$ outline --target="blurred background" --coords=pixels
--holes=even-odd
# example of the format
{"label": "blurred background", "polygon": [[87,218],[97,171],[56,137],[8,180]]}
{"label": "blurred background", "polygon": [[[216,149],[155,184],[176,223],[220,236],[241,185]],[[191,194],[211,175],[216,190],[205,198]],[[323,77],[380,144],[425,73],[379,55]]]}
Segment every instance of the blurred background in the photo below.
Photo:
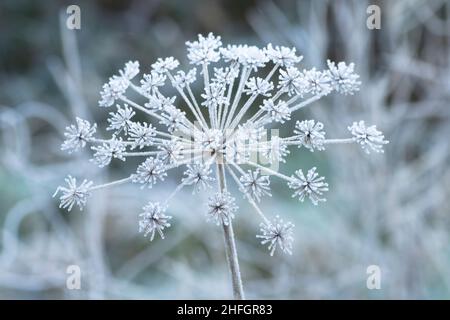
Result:
{"label": "blurred background", "polygon": [[[0,298],[39,299],[110,299],[231,298],[221,230],[205,222],[201,195],[192,196],[190,189],[171,201],[170,214],[174,217],[165,239],[151,242],[138,233],[138,214],[147,200],[168,197],[181,175],[170,175],[165,183],[149,191],[126,185],[94,193],[84,210],[67,213],[58,209],[58,201],[50,196],[68,174],[102,183],[135,170],[135,166],[127,162],[101,170],[90,162],[89,150],[69,156],[60,150],[64,129],[78,116],[95,121],[104,129],[108,110],[97,108],[100,86],[128,60],[139,60],[143,70],[159,57],[173,56],[186,63],[185,41],[194,39],[198,33],[213,32],[222,36],[223,43],[272,44],[295,46],[302,56],[304,68],[325,68],[326,59],[354,62],[363,84],[356,96],[330,96],[294,115],[296,119],[312,118],[324,123],[329,137],[344,137],[349,124],[360,119],[376,124],[390,142],[384,153],[367,156],[354,145],[331,146],[324,152],[292,150],[290,160],[281,169],[289,174],[298,168],[317,166],[329,181],[328,201],[316,207],[291,198],[291,191],[282,183],[272,178],[273,196],[262,201],[262,209],[270,215],[279,214],[296,225],[293,256],[271,256],[255,237],[259,222],[240,194],[234,192],[241,209],[234,225],[246,296],[252,299],[382,299],[409,299],[450,298],[450,154],[449,146],[450,128],[450,2],[442,0],[367,1],[363,0],[269,1],[45,1],[5,0],[0,3],[0,205]],[[66,7],[77,3],[81,9],[81,30],[69,30],[65,27]],[[381,9],[381,30],[370,30],[366,27],[367,7],[376,3]],[[66,284],[68,265],[78,265],[81,270],[81,290],[67,290]],[[368,290],[366,269],[370,264],[381,267],[381,290]],[[293,121],[282,130],[292,131]]]}

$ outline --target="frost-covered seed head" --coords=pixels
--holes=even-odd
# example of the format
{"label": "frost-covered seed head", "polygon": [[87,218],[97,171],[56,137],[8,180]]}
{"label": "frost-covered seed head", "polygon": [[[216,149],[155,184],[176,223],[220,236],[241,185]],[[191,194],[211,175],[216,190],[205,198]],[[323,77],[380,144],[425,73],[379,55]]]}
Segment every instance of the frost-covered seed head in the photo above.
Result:
{"label": "frost-covered seed head", "polygon": [[262,110],[266,111],[273,121],[283,123],[290,120],[291,112],[289,108],[285,102],[283,101],[274,102],[272,99],[266,99],[268,100],[264,100],[263,104],[261,107]]}
{"label": "frost-covered seed head", "polygon": [[323,129],[323,125],[320,121],[316,123],[314,120],[305,120],[303,121],[297,121],[295,126],[294,133],[299,142],[300,142],[299,147],[304,146],[312,152],[316,149],[319,150],[324,150],[325,132],[321,129]]}
{"label": "frost-covered seed head", "polygon": [[77,184],[76,179],[69,175],[65,180],[67,184],[67,187],[58,187],[53,195],[54,198],[60,191],[62,194],[60,197],[60,206],[58,207],[71,211],[74,205],[78,206],[81,211],[84,207],[86,205],[87,199],[90,195],[90,189],[93,184],[93,182],[85,179],[78,187]]}
{"label": "frost-covered seed head", "polygon": [[273,63],[278,64],[283,67],[289,67],[301,61],[303,57],[301,56],[296,56],[296,48],[291,48],[280,46],[282,47],[276,46],[274,47],[269,43],[265,51],[268,58],[272,60]]}
{"label": "frost-covered seed head", "polygon": [[297,68],[293,67],[289,67],[285,70],[280,70],[279,81],[277,86],[282,92],[287,92],[289,96],[298,95],[302,97],[306,91],[307,81],[303,77],[303,75]]}
{"label": "frost-covered seed head", "polygon": [[230,64],[235,65],[238,63],[243,63],[243,62],[245,58],[245,53],[248,47],[247,45],[227,45],[227,47],[223,47],[219,50],[222,56],[224,61],[227,62],[232,63]]}
{"label": "frost-covered seed head", "polygon": [[149,95],[155,93],[158,88],[164,86],[165,84],[166,79],[166,75],[159,73],[155,71],[153,71],[149,74],[145,74],[143,75],[143,79],[140,81],[141,85],[141,90],[145,93]]}
{"label": "frost-covered seed head", "polygon": [[185,88],[186,86],[191,84],[195,82],[196,80],[197,69],[196,68],[192,68],[189,72],[185,73],[184,71],[179,70],[175,76],[174,74],[174,80],[172,84],[172,85],[176,87]]}
{"label": "frost-covered seed head", "polygon": [[332,89],[330,82],[330,78],[326,72],[319,71],[314,68],[310,70],[303,70],[303,77],[306,83],[305,88],[305,92],[310,93],[314,95],[326,95],[330,93]]}
{"label": "frost-covered seed head", "polygon": [[[178,70],[179,61],[173,57],[160,58],[139,78],[139,61],[130,61],[104,84],[100,93],[99,106],[108,107],[117,103],[117,110],[109,113],[107,130],[113,133],[109,139],[94,138],[97,126],[77,117],[76,123],[67,128],[62,149],[70,153],[89,145],[94,152],[93,161],[100,166],[105,166],[115,159],[124,160],[130,157],[142,159],[135,173],[117,181],[92,187],[92,182],[85,181],[78,187],[74,178],[66,179],[68,186],[58,188],[62,207],[70,210],[75,204],[82,208],[91,191],[131,181],[149,187],[164,179],[172,169],[183,168],[184,174],[173,195],[184,187],[192,185],[195,192],[203,191],[208,192],[213,180],[211,176],[219,164],[223,165],[225,176],[230,175],[265,222],[259,237],[273,255],[276,247],[290,254],[292,243],[292,225],[276,218],[270,224],[258,206],[263,195],[271,195],[269,177],[261,175],[263,161],[271,164],[266,171],[285,181],[302,202],[307,196],[315,204],[324,200],[323,193],[328,190],[328,184],[312,168],[305,176],[300,169],[292,176],[275,172],[278,162],[287,162],[290,147],[303,146],[311,151],[322,150],[329,143],[359,143],[365,151],[382,152],[382,145],[388,142],[375,126],[366,127],[364,122],[356,122],[348,128],[352,136],[326,140],[322,122],[312,120],[296,121],[293,135],[282,137],[268,133],[269,126],[283,124],[297,115],[293,113],[329,93],[352,94],[359,90],[360,82],[352,64],[328,62],[327,70],[299,70],[302,57],[297,54],[295,48],[267,45],[264,49],[244,44],[222,46],[221,38],[210,33],[206,36],[199,35],[197,40],[187,43],[187,58],[197,68]],[[234,199],[228,191],[218,188],[208,200],[208,218],[218,224],[229,224],[237,209]],[[169,217],[164,215],[165,206],[149,202],[141,215],[140,230],[152,237],[167,227]],[[235,172],[242,174],[239,179]]]}
{"label": "frost-covered seed head", "polygon": [[188,58],[192,64],[200,65],[204,63],[207,64],[214,62],[217,62],[220,58],[220,53],[218,49],[220,48],[222,44],[220,36],[216,37],[210,32],[207,37],[205,37],[199,34],[198,37],[198,41],[186,42],[188,50]]}
{"label": "frost-covered seed head", "polygon": [[327,59],[327,62],[329,69],[327,73],[331,81],[331,84],[334,90],[335,90],[339,93],[346,95],[348,94],[353,95],[355,91],[359,91],[359,88],[362,82],[358,81],[359,77],[354,71],[354,66],[353,62],[348,65],[344,62],[339,62],[336,67],[336,63]]}
{"label": "frost-covered seed head", "polygon": [[204,106],[211,108],[214,108],[219,105],[228,103],[227,102],[227,100],[225,96],[224,97],[225,91],[225,87],[222,83],[216,82],[214,82],[209,86],[205,88],[205,93],[201,95],[204,100],[201,104]]}
{"label": "frost-covered seed head", "polygon": [[188,185],[194,185],[193,193],[196,193],[207,188],[211,188],[211,183],[215,178],[211,177],[212,171],[210,167],[205,164],[199,162],[195,162],[197,163],[187,165],[187,169],[184,173],[185,177],[182,178],[182,183]]}
{"label": "frost-covered seed head", "polygon": [[144,106],[149,109],[153,111],[159,112],[167,110],[169,111],[175,109],[176,109],[175,104],[176,97],[166,97],[162,96],[159,92],[155,92],[155,95],[147,97],[149,98],[149,102],[145,103]]}
{"label": "frost-covered seed head", "polygon": [[107,127],[107,130],[113,130],[117,132],[115,133],[119,133],[122,129],[126,135],[130,126],[134,123],[130,120],[134,117],[135,113],[126,103],[123,108],[119,105],[117,105],[117,112],[113,112],[109,113],[111,117],[106,120],[111,124]]}
{"label": "frost-covered seed head", "polygon": [[296,190],[292,196],[293,197],[298,197],[302,203],[307,196],[315,206],[321,201],[327,201],[323,196],[322,198],[324,192],[328,191],[328,183],[324,182],[325,177],[320,177],[316,171],[316,167],[311,168],[313,169],[308,170],[306,177],[301,169],[295,172],[296,177],[292,176],[291,178],[292,180],[287,184],[290,188]]}
{"label": "frost-covered seed head", "polygon": [[184,158],[182,151],[183,151],[183,147],[178,141],[174,140],[172,141],[166,141],[159,145],[158,148],[161,152],[159,155],[159,159],[161,160],[164,165],[175,165]]}
{"label": "frost-covered seed head", "polygon": [[169,133],[172,133],[180,128],[185,122],[186,121],[185,112],[181,111],[177,108],[173,106],[165,106],[164,108],[165,112],[162,115],[163,119],[159,123],[162,124],[166,126]]}
{"label": "frost-covered seed head", "polygon": [[237,78],[239,74],[239,69],[235,67],[228,67],[224,68],[214,68],[214,74],[215,76],[213,80],[215,82],[227,84],[229,84]]}
{"label": "frost-covered seed head", "polygon": [[103,142],[103,144],[98,146],[93,146],[92,148],[95,152],[91,160],[100,167],[105,167],[103,166],[109,165],[112,159],[119,159],[123,161],[126,160],[123,154],[126,150],[126,146],[123,143],[122,138],[117,138],[113,136],[113,138],[107,142]]}
{"label": "frost-covered seed head", "polygon": [[240,177],[240,181],[242,185],[244,193],[249,195],[250,197],[258,202],[260,201],[262,196],[265,195],[271,196],[270,189],[270,183],[269,176],[260,175],[260,170],[258,169],[254,171],[248,170],[245,174]]}
{"label": "frost-covered seed head", "polygon": [[246,88],[243,90],[249,95],[260,95],[268,97],[271,96],[270,90],[271,91],[272,91],[274,87],[272,82],[266,81],[266,80],[259,77],[253,77],[248,80],[246,84]]}
{"label": "frost-covered seed head", "polygon": [[150,241],[153,241],[156,231],[164,240],[164,234],[163,232],[165,228],[169,228],[171,225],[168,221],[173,218],[171,216],[165,215],[166,207],[161,205],[159,202],[154,203],[150,202],[142,208],[144,212],[139,215],[141,218],[139,222],[139,232],[143,232],[145,237],[150,234]]}
{"label": "frost-covered seed head", "polygon": [[384,136],[381,132],[376,129],[376,125],[368,126],[367,128],[364,121],[358,121],[360,122],[355,122],[347,128],[353,136],[354,141],[361,145],[362,149],[369,155],[371,150],[377,153],[384,153],[383,145],[388,143],[390,141],[384,140]]}
{"label": "frost-covered seed head", "polygon": [[128,61],[122,70],[119,70],[119,73],[122,77],[123,78],[127,80],[132,80],[138,73],[139,75],[139,62],[137,61]]}
{"label": "frost-covered seed head", "polygon": [[113,105],[115,101],[121,97],[126,91],[129,85],[129,80],[122,77],[114,76],[110,78],[108,83],[104,84],[103,89],[100,94],[101,98],[99,102],[99,106],[104,107],[108,107]]}
{"label": "frost-covered seed head", "polygon": [[96,131],[97,126],[96,124],[90,125],[89,121],[76,117],[76,125],[71,125],[66,127],[66,131],[63,135],[67,138],[61,146],[61,150],[64,150],[70,153],[78,151],[80,149],[85,147],[87,142],[92,138]]}
{"label": "frost-covered seed head", "polygon": [[151,188],[158,180],[163,181],[167,174],[165,169],[165,165],[158,158],[148,157],[143,163],[138,166],[136,173],[132,175],[132,180],[134,183],[138,183],[142,184],[142,188],[146,187]]}
{"label": "frost-covered seed head", "polygon": [[278,246],[284,253],[292,254],[292,247],[294,239],[293,236],[293,231],[294,225],[290,222],[285,222],[277,215],[272,222],[261,223],[260,228],[261,234],[255,237],[262,239],[260,243],[264,245],[268,244],[268,248],[271,256],[273,256]]}
{"label": "frost-covered seed head", "polygon": [[155,129],[151,124],[145,123],[136,122],[132,123],[128,131],[129,140],[132,144],[131,145],[131,150],[137,148],[141,149],[147,146],[151,146],[153,144],[154,138],[156,134]]}
{"label": "frost-covered seed head", "polygon": [[255,46],[243,46],[241,52],[240,51],[239,61],[242,65],[250,69],[255,71],[259,68],[263,68],[269,60],[264,50],[259,48]]}
{"label": "frost-covered seed head", "polygon": [[169,57],[165,58],[158,58],[158,60],[151,66],[154,71],[158,73],[163,74],[176,68],[179,66],[179,61],[176,59],[172,57]]}
{"label": "frost-covered seed head", "polygon": [[200,149],[204,152],[208,153],[212,153],[219,150],[223,143],[223,139],[224,139],[222,131],[217,129],[210,129],[203,132],[201,134],[199,140],[199,144],[197,140],[196,143],[195,149]]}
{"label": "frost-covered seed head", "polygon": [[220,224],[228,225],[233,218],[234,218],[237,207],[235,204],[235,199],[231,196],[229,192],[218,192],[213,196],[209,198],[208,205],[209,208],[207,218],[208,221],[213,221],[217,225],[222,225]]}

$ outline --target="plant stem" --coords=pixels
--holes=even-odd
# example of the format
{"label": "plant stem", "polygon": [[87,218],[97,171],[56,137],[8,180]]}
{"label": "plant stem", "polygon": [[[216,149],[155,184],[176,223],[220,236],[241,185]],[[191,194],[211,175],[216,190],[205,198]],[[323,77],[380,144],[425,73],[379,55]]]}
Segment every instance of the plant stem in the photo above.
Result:
{"label": "plant stem", "polygon": [[234,234],[231,220],[228,225],[223,225],[225,244],[227,260],[231,276],[233,291],[233,295],[235,300],[241,300],[245,299],[244,294],[242,281],[240,272],[238,259],[236,247],[234,238]]}
{"label": "plant stem", "polygon": [[[231,221],[229,221],[228,225],[222,224],[224,235],[226,256],[228,264],[231,277],[233,292],[233,296],[235,300],[241,300],[245,299],[244,294],[243,287],[239,265],[237,252],[234,235],[233,227]],[[224,165],[221,163],[217,163],[217,173],[220,192],[226,191],[226,185],[224,169]]]}

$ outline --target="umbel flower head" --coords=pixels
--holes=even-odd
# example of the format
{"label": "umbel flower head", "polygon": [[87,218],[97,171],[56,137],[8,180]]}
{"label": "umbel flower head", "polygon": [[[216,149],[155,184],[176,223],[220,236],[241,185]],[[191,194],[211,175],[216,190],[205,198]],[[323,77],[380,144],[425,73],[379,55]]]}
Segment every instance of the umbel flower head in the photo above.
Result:
{"label": "umbel flower head", "polygon": [[[130,182],[150,189],[161,183],[178,167],[185,168],[180,183],[163,203],[147,203],[140,216],[139,230],[153,240],[156,232],[163,238],[163,230],[170,227],[169,218],[165,212],[171,198],[183,188],[192,188],[194,193],[205,192],[210,196],[205,208],[207,220],[219,225],[229,226],[236,215],[238,208],[225,180],[230,179],[253,207],[262,221],[260,239],[273,255],[277,247],[288,253],[292,253],[293,225],[278,218],[268,218],[258,206],[265,196],[271,196],[271,178],[283,180],[301,202],[308,198],[315,206],[324,200],[329,186],[315,168],[298,168],[293,175],[277,172],[278,162],[287,162],[291,147],[303,147],[311,152],[325,150],[327,145],[341,143],[356,143],[366,152],[382,152],[383,145],[388,143],[375,126],[366,126],[363,120],[349,126],[350,135],[341,139],[326,139],[323,123],[317,121],[297,118],[297,111],[332,93],[351,95],[359,90],[360,82],[352,63],[327,61],[327,69],[321,70],[316,68],[308,69],[301,67],[302,56],[298,55],[295,49],[268,44],[265,48],[245,45],[223,45],[221,38],[210,33],[206,36],[199,35],[198,40],[187,43],[187,56],[193,68],[186,66],[179,71],[179,62],[174,57],[158,58],[140,77],[140,64],[136,61],[130,61],[101,88],[99,106],[113,109],[109,114],[107,131],[112,135],[106,139],[95,137],[97,125],[79,118],[67,129],[61,149],[71,153],[89,146],[93,151],[93,162],[101,167],[132,157],[143,159],[136,170],[120,180],[97,185],[85,180],[80,186],[70,175],[66,180],[68,187],[59,187],[61,206],[70,211],[75,204],[82,209],[91,193],[98,189]],[[293,135],[286,137],[266,134],[267,130],[289,121],[296,121]],[[194,83],[198,88],[198,81],[202,84],[202,91],[196,94],[191,87]],[[260,158],[269,159],[269,167],[260,164]],[[148,117],[143,121],[136,121],[137,114]]]}

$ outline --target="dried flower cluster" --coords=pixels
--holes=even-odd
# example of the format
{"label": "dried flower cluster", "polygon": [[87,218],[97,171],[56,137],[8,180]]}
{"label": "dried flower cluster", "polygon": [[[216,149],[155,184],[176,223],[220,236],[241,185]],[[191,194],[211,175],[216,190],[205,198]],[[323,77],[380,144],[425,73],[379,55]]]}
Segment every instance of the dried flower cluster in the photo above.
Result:
{"label": "dried flower cluster", "polygon": [[[165,179],[171,169],[184,166],[186,169],[179,185],[163,204],[148,202],[140,216],[139,230],[153,239],[156,233],[163,237],[163,231],[170,226],[165,211],[169,200],[184,187],[192,186],[194,192],[212,189],[213,175],[221,170],[234,182],[262,219],[260,239],[263,245],[267,244],[272,256],[277,247],[288,253],[292,253],[293,225],[282,221],[277,215],[272,221],[260,210],[258,204],[263,196],[270,196],[270,176],[283,179],[301,202],[308,197],[314,205],[325,200],[324,194],[329,186],[313,167],[306,172],[299,168],[293,175],[285,175],[274,169],[279,162],[284,162],[290,147],[304,147],[310,151],[323,151],[329,143],[358,143],[366,153],[383,151],[382,147],[387,142],[375,126],[366,126],[363,120],[349,126],[350,137],[339,139],[326,139],[323,123],[312,120],[297,121],[292,136],[282,137],[266,134],[270,126],[290,121],[296,111],[333,92],[352,95],[359,89],[360,83],[353,64],[327,62],[328,68],[324,70],[299,70],[298,65],[302,59],[294,49],[269,45],[262,49],[255,46],[241,45],[222,46],[221,38],[210,33],[207,37],[200,35],[197,41],[187,42],[188,59],[195,67],[189,70],[177,70],[179,63],[174,57],[159,58],[140,79],[135,80],[140,71],[138,62],[129,62],[102,87],[99,107],[112,108],[116,103],[115,110],[109,113],[107,130],[113,132],[109,140],[95,137],[97,126],[77,117],[75,124],[67,128],[61,149],[73,153],[88,145],[94,151],[92,161],[102,168],[117,160],[124,161],[129,157],[142,157],[143,161],[132,174],[124,179],[97,186],[86,180],[77,186],[75,178],[68,176],[66,187],[59,187],[61,207],[71,210],[76,204],[81,210],[93,190],[128,182],[149,188]],[[237,209],[233,196],[219,182],[218,190],[211,195],[205,210],[208,219],[219,225],[227,225],[235,216]],[[197,76],[202,77],[204,92],[196,96],[190,86],[197,81]],[[149,122],[134,121],[137,112],[148,116]],[[127,91],[133,91],[140,97],[140,101],[130,99]],[[264,76],[261,71],[267,67],[271,70]],[[262,159],[271,166],[262,166]]]}

